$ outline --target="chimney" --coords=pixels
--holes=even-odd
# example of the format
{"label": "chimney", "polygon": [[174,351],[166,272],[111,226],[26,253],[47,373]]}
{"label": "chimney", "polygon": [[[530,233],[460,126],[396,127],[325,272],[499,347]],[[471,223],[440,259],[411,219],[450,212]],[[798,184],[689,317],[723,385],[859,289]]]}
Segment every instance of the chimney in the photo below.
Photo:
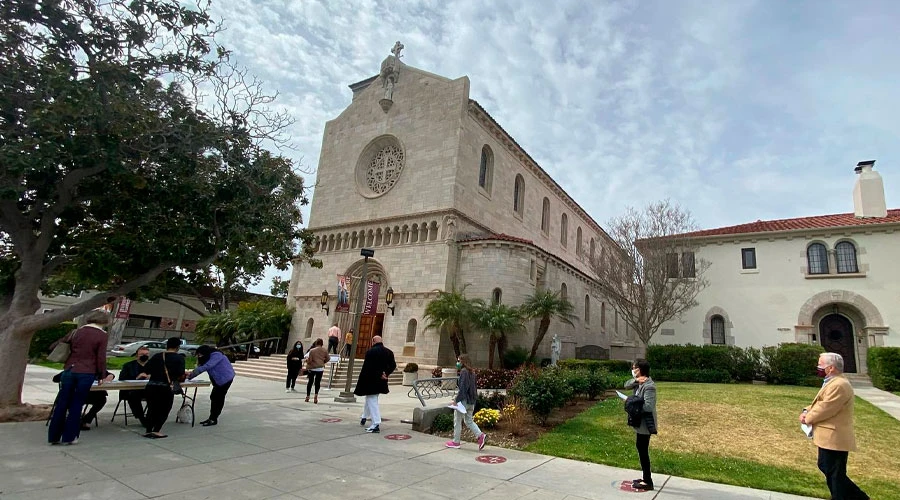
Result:
{"label": "chimney", "polygon": [[859,218],[876,218],[887,217],[887,212],[882,176],[873,170],[875,160],[859,162],[855,170],[858,176],[853,190],[854,210],[855,216]]}

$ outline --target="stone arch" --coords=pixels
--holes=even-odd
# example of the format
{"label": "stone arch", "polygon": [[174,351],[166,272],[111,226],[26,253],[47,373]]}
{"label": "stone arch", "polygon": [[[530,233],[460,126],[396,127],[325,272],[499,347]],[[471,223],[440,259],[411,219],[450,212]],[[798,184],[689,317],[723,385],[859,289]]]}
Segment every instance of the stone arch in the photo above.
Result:
{"label": "stone arch", "polygon": [[382,244],[382,229],[378,227],[375,231],[375,235],[374,246],[381,246]]}
{"label": "stone arch", "polygon": [[437,221],[432,221],[430,225],[429,234],[429,236],[428,240],[431,241],[436,241],[438,236],[438,230],[439,230],[438,226]]}
{"label": "stone arch", "polygon": [[411,238],[410,239],[410,243],[418,243],[419,239],[419,227],[417,223],[414,223],[411,228],[410,233]]}
{"label": "stone arch", "polygon": [[733,333],[733,325],[726,311],[722,308],[717,306],[713,306],[706,313],[703,325],[702,332],[703,344],[712,344],[712,338],[711,323],[714,316],[719,316],[724,320],[725,332],[725,345],[735,346],[735,339]]}
{"label": "stone arch", "polygon": [[328,251],[332,251],[334,250],[335,242],[335,237],[332,233],[328,238],[329,243],[328,244]]}
{"label": "stone arch", "polygon": [[859,294],[845,290],[828,290],[816,294],[809,298],[801,307],[799,312],[797,326],[813,326],[813,317],[819,309],[825,306],[835,304],[839,305],[843,304],[851,306],[858,310],[865,322],[865,327],[885,327],[882,316],[875,305],[863,296]]}
{"label": "stone arch", "polygon": [[304,334],[304,338],[311,338],[312,336],[314,324],[314,319],[310,317],[307,322],[306,327]]}
{"label": "stone arch", "polygon": [[395,226],[392,230],[392,245],[399,245],[402,243],[401,240],[401,230],[399,226]]}

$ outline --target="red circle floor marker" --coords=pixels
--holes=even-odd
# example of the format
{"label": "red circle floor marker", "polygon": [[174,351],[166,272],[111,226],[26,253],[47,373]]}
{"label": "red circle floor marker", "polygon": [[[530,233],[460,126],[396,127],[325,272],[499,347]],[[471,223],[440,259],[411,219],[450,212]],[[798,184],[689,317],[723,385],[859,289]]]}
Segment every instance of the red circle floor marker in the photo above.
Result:
{"label": "red circle floor marker", "polygon": [[504,457],[495,455],[483,455],[476,457],[476,461],[483,463],[490,464],[500,464],[505,462],[508,460]]}
{"label": "red circle floor marker", "polygon": [[390,434],[385,436],[385,439],[392,440],[406,440],[411,439],[411,435],[401,434]]}
{"label": "red circle floor marker", "polygon": [[340,422],[343,420],[339,418],[324,418],[320,420],[321,422],[330,423],[335,423]]}
{"label": "red circle floor marker", "polygon": [[650,490],[646,490],[634,489],[632,482],[633,481],[627,480],[620,483],[618,481],[613,483],[614,487],[618,486],[618,489],[625,492],[640,493],[644,493]]}

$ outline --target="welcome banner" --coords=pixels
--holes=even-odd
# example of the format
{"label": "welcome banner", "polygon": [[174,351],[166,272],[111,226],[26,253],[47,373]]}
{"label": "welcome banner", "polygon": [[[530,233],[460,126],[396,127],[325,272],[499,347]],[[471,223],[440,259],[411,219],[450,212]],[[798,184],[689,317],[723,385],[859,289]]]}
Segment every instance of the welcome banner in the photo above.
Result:
{"label": "welcome banner", "polygon": [[364,307],[362,313],[364,315],[373,315],[377,313],[378,298],[380,290],[380,283],[371,281],[367,281],[366,283]]}
{"label": "welcome banner", "polygon": [[338,283],[336,312],[350,312],[350,299],[349,295],[350,283],[350,276],[342,275],[337,275],[337,279]]}

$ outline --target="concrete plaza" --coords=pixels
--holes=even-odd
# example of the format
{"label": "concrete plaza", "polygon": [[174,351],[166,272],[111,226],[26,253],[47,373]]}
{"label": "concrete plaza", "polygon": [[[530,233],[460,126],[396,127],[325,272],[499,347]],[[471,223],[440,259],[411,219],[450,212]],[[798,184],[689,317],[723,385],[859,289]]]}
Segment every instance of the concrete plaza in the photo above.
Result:
{"label": "concrete plaza", "polygon": [[[0,424],[0,500],[65,498],[126,500],[147,498],[236,499],[367,499],[382,498],[419,500],[466,499],[613,499],[618,498],[673,499],[797,499],[801,497],[654,474],[656,491],[640,493],[620,491],[620,483],[639,476],[640,472],[488,446],[481,452],[470,442],[458,450],[444,448],[444,439],[411,431],[400,419],[409,419],[418,401],[407,396],[407,388],[392,387],[392,393],[382,398],[382,434],[365,434],[358,421],[362,403],[338,404],[332,401],[338,390],[322,391],[319,404],[305,403],[301,393],[286,394],[281,383],[238,377],[232,387],[218,426],[207,428],[173,423],[177,404],[163,430],[170,438],[157,440],[143,439],[138,425],[124,426],[123,421],[108,422],[119,397],[111,392],[97,428],[83,434],[75,446],[48,446],[44,422]],[[57,386],[50,379],[56,370],[28,365],[24,399],[30,403],[52,402]],[[208,388],[198,392],[197,422],[205,418],[208,410]],[[507,459],[502,463],[481,463],[476,457],[493,454]],[[408,435],[408,439],[386,439],[393,434]]]}

